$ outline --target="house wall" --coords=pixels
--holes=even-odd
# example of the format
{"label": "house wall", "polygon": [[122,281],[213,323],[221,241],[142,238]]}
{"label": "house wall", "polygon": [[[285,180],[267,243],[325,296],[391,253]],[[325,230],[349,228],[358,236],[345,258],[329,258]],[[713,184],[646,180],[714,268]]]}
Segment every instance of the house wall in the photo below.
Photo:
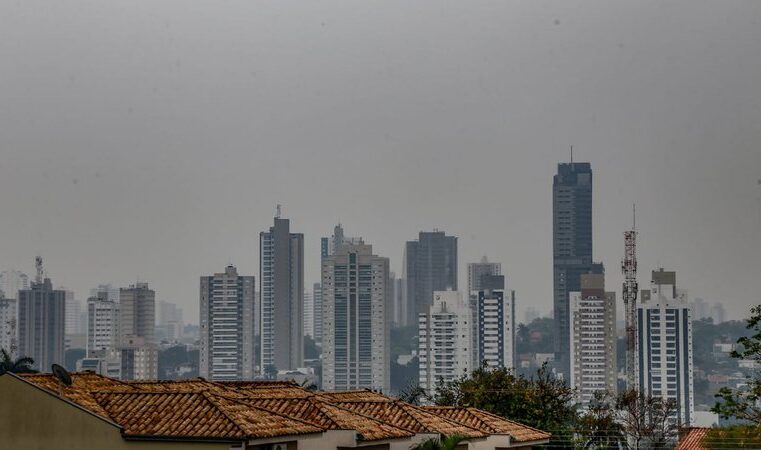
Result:
{"label": "house wall", "polygon": [[119,428],[44,391],[9,375],[0,376],[0,435],[3,441],[2,447],[10,449],[41,450],[71,450],[94,449],[125,450],[228,450],[232,445],[220,443],[170,442],[148,441],[127,441],[122,438]]}

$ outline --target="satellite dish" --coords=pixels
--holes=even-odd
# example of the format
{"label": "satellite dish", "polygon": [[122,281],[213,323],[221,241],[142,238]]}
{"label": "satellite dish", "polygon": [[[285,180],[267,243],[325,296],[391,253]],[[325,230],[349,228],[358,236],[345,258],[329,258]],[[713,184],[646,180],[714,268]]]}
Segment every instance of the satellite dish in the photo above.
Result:
{"label": "satellite dish", "polygon": [[62,366],[57,364],[52,364],[52,372],[55,377],[64,385],[68,386],[72,385],[72,379],[68,371]]}

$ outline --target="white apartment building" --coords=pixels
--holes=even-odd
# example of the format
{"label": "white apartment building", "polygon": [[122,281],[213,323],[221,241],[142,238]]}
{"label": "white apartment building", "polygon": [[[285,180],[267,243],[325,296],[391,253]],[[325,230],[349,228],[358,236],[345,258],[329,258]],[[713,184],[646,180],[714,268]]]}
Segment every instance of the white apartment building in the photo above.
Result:
{"label": "white apartment building", "polygon": [[569,292],[570,326],[570,383],[571,387],[577,390],[577,400],[585,407],[597,391],[615,393],[617,389],[616,344],[616,309],[614,292],[605,292],[604,274],[581,274],[581,292]]}
{"label": "white apartment building", "polygon": [[432,304],[427,311],[418,314],[419,334],[419,386],[432,395],[439,380],[452,381],[468,373],[473,369],[474,351],[474,340],[473,312],[468,302],[463,299],[463,294],[458,291],[434,291]]}
{"label": "white apartment building", "polygon": [[253,380],[255,370],[254,325],[256,318],[254,303],[255,276],[239,276],[236,267],[228,265],[223,273],[200,277],[200,329],[201,339],[200,346],[199,369],[200,376],[213,380],[226,381]]}
{"label": "white apartment building", "polygon": [[322,294],[323,312],[322,347],[323,351],[322,386],[325,390],[373,389],[387,392],[390,388],[390,298],[389,259],[372,254],[372,246],[356,241],[338,246],[336,253],[322,258]]}
{"label": "white apartment building", "polygon": [[504,290],[504,275],[481,274],[478,284],[480,290],[471,293],[472,298],[475,303],[475,334],[477,346],[476,357],[473,363],[474,368],[484,363],[490,368],[515,368],[515,291]]}
{"label": "white apartment building", "polygon": [[102,357],[106,355],[108,350],[116,348],[119,342],[119,304],[113,301],[107,299],[105,293],[101,293],[99,297],[90,297],[87,302],[87,357],[92,358]]}
{"label": "white apartment building", "polygon": [[687,299],[687,290],[676,288],[676,273],[660,270],[652,272],[651,290],[642,290],[641,301],[637,306],[637,322],[639,351],[638,360],[639,386],[645,394],[675,401],[677,406],[676,420],[683,425],[692,425],[695,420],[693,388],[692,312]]}
{"label": "white apartment building", "polygon": [[315,326],[315,315],[320,313],[315,310],[315,306],[313,293],[305,290],[303,298],[303,332],[304,336],[308,336],[314,339],[315,335],[314,324]]}

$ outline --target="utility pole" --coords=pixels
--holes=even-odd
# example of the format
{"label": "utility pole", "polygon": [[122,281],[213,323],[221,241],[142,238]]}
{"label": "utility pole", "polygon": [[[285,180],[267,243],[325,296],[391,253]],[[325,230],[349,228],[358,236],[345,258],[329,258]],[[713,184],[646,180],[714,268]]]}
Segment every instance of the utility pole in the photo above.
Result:
{"label": "utility pole", "polygon": [[625,250],[624,258],[622,261],[622,272],[624,276],[623,291],[623,298],[625,310],[626,338],[626,365],[627,389],[637,389],[637,358],[636,307],[636,302],[638,293],[637,270],[636,247],[636,206],[633,204],[633,224],[632,229],[624,232]]}

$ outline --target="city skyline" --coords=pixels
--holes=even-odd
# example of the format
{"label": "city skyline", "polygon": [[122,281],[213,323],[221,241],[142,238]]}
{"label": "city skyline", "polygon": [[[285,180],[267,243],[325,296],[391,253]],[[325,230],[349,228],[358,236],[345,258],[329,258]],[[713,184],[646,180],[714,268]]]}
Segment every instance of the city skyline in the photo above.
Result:
{"label": "city skyline", "polygon": [[[137,279],[149,281],[163,299],[178,303],[196,323],[196,278],[232,262],[244,273],[259,273],[257,232],[268,227],[277,202],[305,237],[305,283],[319,280],[318,240],[339,220],[372,240],[376,252],[390,257],[392,271],[401,275],[403,243],[422,230],[442,229],[459,238],[460,281],[464,287],[464,265],[485,255],[502,263],[522,301],[517,316],[530,304],[547,313],[552,301],[550,179],[558,162],[569,161],[572,144],[575,160],[592,162],[595,172],[594,258],[607,264],[609,285],[620,286],[621,232],[631,226],[630,206],[637,203],[640,266],[674,268],[695,297],[726,303],[728,317],[741,318],[756,299],[754,288],[758,272],[761,159],[759,132],[761,94],[757,88],[760,3],[739,1],[720,10],[715,2],[600,2],[589,8],[506,3],[488,8],[459,4],[438,7],[439,27],[425,9],[390,3],[372,7],[378,20],[368,24],[358,10],[329,2],[320,6],[299,3],[305,14],[281,14],[280,9],[235,3],[221,9],[206,4],[189,11],[173,0],[154,6],[155,22],[108,4],[94,6],[77,1],[40,11],[22,2],[0,20],[7,37],[0,42],[0,56],[14,65],[2,89],[7,120],[0,122],[0,196],[4,242],[0,268],[33,272],[31,257],[42,253],[51,276],[83,298],[95,279],[125,287]],[[199,214],[199,205],[212,203],[230,212],[218,218]],[[114,49],[132,54],[135,58],[114,58]],[[92,33],[109,29],[96,44]],[[397,7],[406,19],[397,24]],[[326,198],[343,199],[328,206]],[[309,52],[299,43],[312,42]]]}

